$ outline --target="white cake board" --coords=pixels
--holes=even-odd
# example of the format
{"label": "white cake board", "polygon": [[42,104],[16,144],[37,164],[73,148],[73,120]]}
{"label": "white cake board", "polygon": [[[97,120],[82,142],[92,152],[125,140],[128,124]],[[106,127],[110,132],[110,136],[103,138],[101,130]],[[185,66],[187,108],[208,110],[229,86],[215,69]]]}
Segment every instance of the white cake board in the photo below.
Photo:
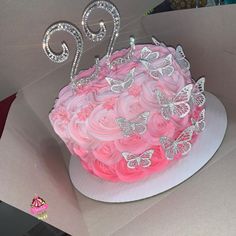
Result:
{"label": "white cake board", "polygon": [[198,139],[194,144],[191,151],[188,155],[177,161],[169,168],[161,173],[157,173],[142,181],[134,183],[114,183],[102,180],[99,178],[90,174],[82,167],[78,158],[72,156],[70,161],[69,170],[70,177],[75,188],[84,195],[92,199],[100,201],[116,203],[127,202],[144,199],[156,195],[174,187],[189,178],[205,165],[213,156],[222,143],[227,127],[227,117],[225,109],[223,105],[218,98],[206,91],[206,96],[207,100],[206,105],[206,129],[200,134]]}

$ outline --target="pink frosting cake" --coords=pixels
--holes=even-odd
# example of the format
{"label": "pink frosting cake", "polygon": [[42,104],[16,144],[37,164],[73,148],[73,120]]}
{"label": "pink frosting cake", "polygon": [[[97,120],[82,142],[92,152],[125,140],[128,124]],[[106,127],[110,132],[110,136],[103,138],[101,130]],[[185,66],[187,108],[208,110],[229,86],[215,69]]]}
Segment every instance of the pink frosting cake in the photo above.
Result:
{"label": "pink frosting cake", "polygon": [[200,78],[196,83],[191,78],[189,62],[185,58],[184,54],[180,45],[176,49],[157,43],[154,45],[150,44],[140,45],[113,53],[108,64],[105,57],[99,61],[99,64],[87,70],[80,72],[75,78],[76,82],[83,78],[90,77],[97,70],[96,77],[86,85],[71,89],[71,83],[62,89],[49,116],[52,125],[55,131],[65,143],[72,154],[80,159],[82,166],[92,174],[109,181],[133,182],[147,177],[154,173],[162,172],[169,167],[173,160],[177,160],[188,154],[200,131],[205,128],[204,118],[205,114],[204,78]]}

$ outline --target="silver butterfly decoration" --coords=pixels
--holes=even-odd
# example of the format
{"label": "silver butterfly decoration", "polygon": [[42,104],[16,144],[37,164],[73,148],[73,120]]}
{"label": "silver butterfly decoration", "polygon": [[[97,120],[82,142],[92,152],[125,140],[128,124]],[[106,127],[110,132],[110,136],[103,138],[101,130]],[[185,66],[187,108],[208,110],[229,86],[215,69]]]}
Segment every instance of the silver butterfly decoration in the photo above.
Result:
{"label": "silver butterfly decoration", "polygon": [[114,93],[120,93],[127,89],[131,87],[133,83],[135,78],[134,76],[135,68],[133,68],[128,74],[125,78],[124,80],[116,80],[110,77],[107,77],[105,78],[109,85],[110,85],[111,89]]}
{"label": "silver butterfly decoration", "polygon": [[[153,52],[149,49],[146,47],[144,47],[141,51],[141,57],[139,60],[144,66],[148,72],[150,76],[151,76],[155,79],[158,79],[163,76],[171,76],[174,71],[174,69],[172,65],[172,55],[170,54],[165,57],[164,58],[159,58],[159,54],[158,52]],[[159,59],[157,62],[158,57]],[[155,66],[154,64],[155,62]]]}
{"label": "silver butterfly decoration", "polygon": [[181,68],[187,71],[188,70],[190,69],[190,65],[189,61],[185,58],[185,55],[182,47],[179,45],[178,47],[177,45],[175,56],[176,60]]}
{"label": "silver butterfly decoration", "polygon": [[155,65],[157,69],[152,70],[151,73],[151,74],[154,79],[158,79],[163,76],[170,76],[172,75],[174,71],[174,67],[172,65],[172,54],[170,54],[165,57],[166,58],[161,58]]}
{"label": "silver butterfly decoration", "polygon": [[153,68],[154,69],[152,66],[152,64],[155,60],[159,58],[159,53],[157,52],[152,52],[149,48],[145,47],[143,47],[141,51],[141,56],[140,61],[146,68],[151,69]]}
{"label": "silver butterfly decoration", "polygon": [[191,143],[188,141],[191,141],[194,129],[193,126],[191,126],[186,129],[174,140],[170,139],[170,138],[165,136],[160,138],[160,142],[165,152],[166,158],[169,160],[173,160],[177,154],[178,154],[186,155],[191,149]]}
{"label": "silver butterfly decoration", "polygon": [[124,136],[128,137],[136,133],[141,134],[145,133],[147,129],[147,124],[150,112],[144,112],[140,114],[139,114],[135,121],[131,121],[124,119],[126,118],[121,117],[116,119],[116,121],[122,131]]}
{"label": "silver butterfly decoration", "polygon": [[146,168],[150,166],[151,164],[151,159],[153,155],[154,151],[155,150],[151,149],[144,152],[140,155],[133,155],[132,153],[126,152],[122,152],[122,156],[124,157],[127,162],[127,167],[131,169],[135,169],[138,165],[139,166]]}
{"label": "silver butterfly decoration", "polygon": [[158,46],[166,47],[166,46],[163,42],[159,42],[155,37],[152,37],[152,40],[155,45]]}
{"label": "silver butterfly decoration", "polygon": [[191,95],[191,99],[194,104],[200,107],[204,105],[206,100],[204,93],[204,90],[205,78],[203,77],[201,78],[197,81],[193,87],[193,89]]}
{"label": "silver butterfly decoration", "polygon": [[161,113],[164,119],[169,120],[171,116],[175,115],[181,118],[185,117],[189,112],[190,111],[190,107],[188,103],[191,93],[193,86],[191,83],[180,90],[172,99],[168,99],[165,94],[160,91],[161,90],[156,90],[156,94],[158,102],[161,106]]}
{"label": "silver butterfly decoration", "polygon": [[111,62],[109,66],[111,67],[109,68],[113,68],[114,66],[130,62],[133,60],[133,56],[135,48],[135,41],[134,37],[130,37],[130,48],[128,52],[122,57],[119,57],[115,59]]}
{"label": "silver butterfly decoration", "polygon": [[205,120],[205,109],[203,109],[200,113],[198,119],[196,120],[192,118],[191,117],[191,122],[194,127],[194,131],[197,133],[201,132],[205,129],[206,125]]}

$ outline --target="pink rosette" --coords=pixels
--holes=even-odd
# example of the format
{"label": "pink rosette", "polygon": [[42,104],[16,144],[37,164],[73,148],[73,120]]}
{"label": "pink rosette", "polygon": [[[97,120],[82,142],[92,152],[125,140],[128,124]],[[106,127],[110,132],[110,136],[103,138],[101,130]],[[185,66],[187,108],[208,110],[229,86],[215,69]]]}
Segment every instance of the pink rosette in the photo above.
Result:
{"label": "pink rosette", "polygon": [[80,145],[74,144],[72,148],[72,153],[73,153],[75,154],[83,160],[87,160],[86,157],[88,155],[89,151],[86,149],[81,147]]}
{"label": "pink rosette", "polygon": [[159,86],[162,88],[165,88],[165,91],[170,91],[175,94],[184,87],[186,83],[182,76],[180,76],[179,72],[175,70],[175,71],[171,77],[167,76],[163,76],[160,80],[159,82]]}
{"label": "pink rosette", "polygon": [[142,91],[142,86],[137,84],[134,85],[128,89],[128,95],[130,96],[139,97]]}
{"label": "pink rosette", "polygon": [[73,99],[72,97],[68,103],[66,108],[68,112],[70,112],[72,114],[78,113],[90,106],[94,108],[96,105],[96,101],[95,103],[94,96],[91,94],[84,95],[84,94],[80,96],[74,96]]}
{"label": "pink rosette", "polygon": [[103,163],[98,160],[94,160],[91,166],[92,170],[92,173],[97,176],[103,179],[110,181],[115,182],[119,181],[119,179],[117,175],[116,174],[115,168],[111,166],[109,166]]}
{"label": "pink rosette", "polygon": [[119,115],[119,117],[124,117],[129,120],[136,118],[138,115],[146,111],[141,105],[140,102],[140,97],[138,96],[131,96],[127,93],[123,93],[120,97],[117,102],[116,108]]}
{"label": "pink rosette", "polygon": [[157,89],[160,89],[160,86],[158,86],[158,82],[153,80],[148,80],[146,81],[145,81],[142,87],[142,95],[140,97],[140,104],[147,109],[153,110],[154,109],[158,109],[159,105],[157,99],[156,93]]}
{"label": "pink rosette", "polygon": [[173,137],[176,131],[176,128],[174,123],[170,121],[165,120],[161,115],[160,113],[156,112],[154,112],[154,113],[150,115],[149,121],[147,127],[147,131],[149,135],[150,135],[148,139],[150,143],[154,144],[159,142],[160,137],[165,136],[169,137]]}
{"label": "pink rosette", "polygon": [[66,142],[69,140],[69,136],[67,130],[67,124],[69,123],[70,119],[70,113],[62,106],[58,106],[51,111],[49,115],[49,119],[53,127],[55,132],[59,135],[64,142]]}
{"label": "pink rosette", "polygon": [[180,132],[187,128],[188,127],[192,125],[190,119],[191,114],[186,115],[184,118],[179,119],[181,118],[174,116],[173,116],[171,120],[171,121],[175,127],[176,131],[176,132]]}
{"label": "pink rosette", "polygon": [[92,167],[91,168],[91,163],[89,163],[93,161],[92,160],[91,158],[88,158],[88,160],[84,161],[81,159],[80,158],[80,162],[84,169],[90,173],[93,174]]}
{"label": "pink rosette", "polygon": [[117,114],[113,109],[111,109],[107,110],[103,105],[98,105],[92,112],[86,123],[85,127],[89,135],[102,142],[105,141],[112,141],[121,138],[120,130],[116,122]]}
{"label": "pink rosette", "polygon": [[69,134],[71,139],[82,148],[86,149],[91,147],[95,142],[95,140],[89,135],[85,126],[83,125],[85,124],[81,124],[78,122],[78,118],[77,114],[75,114],[70,121],[68,125],[68,134]]}
{"label": "pink rosette", "polygon": [[[120,49],[122,50],[118,50],[114,52],[111,56],[110,61],[113,62],[113,61],[118,59],[119,58],[124,56],[128,53],[129,49]],[[106,57],[103,58],[105,58],[104,63],[106,63]]]}
{"label": "pink rosette", "polygon": [[114,142],[116,149],[120,152],[125,152],[123,151],[129,152],[135,154],[141,153],[145,151],[148,148],[149,144],[147,138],[146,140],[144,136],[137,134],[135,134],[131,136],[126,138],[125,137],[121,139],[115,140]]}
{"label": "pink rosette", "polygon": [[92,151],[94,158],[98,160],[106,165],[112,165],[118,162],[121,158],[120,153],[117,151],[113,142],[104,142],[102,143]]}
{"label": "pink rosette", "polygon": [[99,104],[101,104],[105,103],[110,100],[114,100],[114,99],[119,97],[121,95],[117,93],[118,94],[113,94],[115,93],[111,91],[110,88],[111,87],[106,87],[97,92],[95,96],[94,97],[95,101]]}

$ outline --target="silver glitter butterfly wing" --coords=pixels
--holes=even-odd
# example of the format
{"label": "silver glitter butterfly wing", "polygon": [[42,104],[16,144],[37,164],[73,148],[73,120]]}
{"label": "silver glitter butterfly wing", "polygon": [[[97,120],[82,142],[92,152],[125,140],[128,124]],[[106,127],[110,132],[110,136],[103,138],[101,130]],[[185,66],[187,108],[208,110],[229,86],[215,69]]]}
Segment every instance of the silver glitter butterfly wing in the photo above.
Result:
{"label": "silver glitter butterfly wing", "polygon": [[139,115],[136,120],[132,122],[125,119],[126,118],[120,117],[122,118],[117,118],[116,121],[123,133],[123,135],[128,137],[135,133],[141,134],[145,133],[147,129],[147,125],[149,114],[149,112],[144,112]]}
{"label": "silver glitter butterfly wing", "polygon": [[136,133],[142,134],[146,132],[147,128],[147,124],[149,116],[150,113],[148,112],[144,112],[140,114],[137,119],[134,123],[135,125],[135,129]]}
{"label": "silver glitter butterfly wing", "polygon": [[203,109],[200,113],[198,119],[199,120],[194,120],[192,117],[191,121],[194,127],[194,131],[198,133],[203,131],[204,130],[206,125],[205,120],[205,109]]}
{"label": "silver glitter butterfly wing", "polygon": [[151,159],[154,152],[155,151],[151,149],[147,151],[146,151],[142,154],[139,156],[140,160],[140,165],[145,168],[150,166],[151,164]]}
{"label": "silver glitter butterfly wing", "polygon": [[183,48],[179,45],[178,47],[177,45],[175,56],[176,60],[182,69],[187,70],[191,69],[190,68],[190,64],[189,62],[185,57],[185,55],[183,51]]}
{"label": "silver glitter butterfly wing", "polygon": [[125,159],[127,163],[127,167],[131,169],[135,169],[139,164],[139,157],[136,156],[128,152],[122,152],[122,155]]}
{"label": "silver glitter butterfly wing", "polygon": [[196,105],[200,107],[204,105],[206,100],[204,93],[205,78],[203,77],[199,79],[195,84],[193,88],[191,96],[192,102]]}
{"label": "silver glitter butterfly wing", "polygon": [[165,58],[162,58],[157,62],[152,70],[150,70],[150,74],[154,79],[158,79],[163,76],[170,76],[172,75],[174,71],[174,67],[172,65],[172,54],[168,54]]}
{"label": "silver glitter butterfly wing", "polygon": [[166,47],[166,45],[164,43],[160,42],[154,37],[152,37],[152,40],[155,45],[158,46]]}
{"label": "silver glitter butterfly wing", "polygon": [[180,152],[182,155],[186,155],[191,149],[191,143],[188,141],[191,141],[194,129],[191,125],[190,127],[186,128],[178,137],[175,141],[176,146],[179,154]]}
{"label": "silver glitter butterfly wing", "polygon": [[107,77],[105,78],[109,85],[110,85],[111,91],[116,92],[114,93],[119,93],[123,91],[124,87],[124,82],[119,80],[116,80],[110,77]]}
{"label": "silver glitter butterfly wing", "polygon": [[157,80],[161,77],[161,74],[158,69],[151,69],[153,70],[149,70],[149,72],[150,76]]}
{"label": "silver glitter butterfly wing", "polygon": [[146,47],[144,47],[141,51],[141,56],[140,61],[144,66],[147,70],[151,70],[155,69],[152,64],[154,60],[155,61],[159,56],[159,53],[157,52],[153,52],[149,49]]}
{"label": "silver glitter butterfly wing", "polygon": [[145,47],[141,50],[141,60],[149,62],[153,62],[152,61],[157,59],[159,57],[159,53],[157,52],[152,52],[149,48]]}
{"label": "silver glitter butterfly wing", "polygon": [[162,137],[160,138],[160,142],[165,151],[166,157],[169,160],[173,160],[176,155],[180,153],[183,155],[186,155],[191,149],[191,143],[189,142],[192,138],[193,131],[193,127],[191,126],[183,131],[178,137],[175,141],[173,141],[167,137]]}
{"label": "silver glitter butterfly wing", "polygon": [[120,128],[124,136],[128,136],[127,137],[132,135],[133,133],[134,135],[135,129],[135,128],[130,121],[126,120],[125,118],[121,117],[122,118],[117,118],[116,121]]}
{"label": "silver glitter butterfly wing", "polygon": [[120,93],[132,86],[133,83],[135,78],[134,77],[134,72],[135,68],[133,68],[129,73],[125,79],[123,80],[115,80],[109,77],[107,77],[105,78],[109,85],[110,85],[111,89],[111,91],[115,92],[116,93]]}
{"label": "silver glitter butterfly wing", "polygon": [[189,106],[188,102],[190,98],[192,89],[193,88],[192,84],[190,84],[181,89],[174,98],[173,101],[173,114],[177,115],[179,118],[183,118],[184,117],[188,114],[190,110],[190,106]]}
{"label": "silver glitter butterfly wing", "polygon": [[171,108],[173,105],[169,99],[167,98],[166,98],[165,94],[160,91],[161,90],[156,90],[156,95],[158,102],[161,106],[161,113],[164,119],[169,120],[172,115],[172,108]]}
{"label": "silver glitter butterfly wing", "polygon": [[161,106],[161,113],[164,119],[169,120],[172,115],[175,115],[181,118],[185,117],[189,112],[190,111],[190,107],[188,103],[188,102],[190,98],[192,87],[192,85],[191,84],[186,86],[178,92],[176,96],[171,100],[168,100],[165,95],[158,90],[156,91],[157,99],[159,103]]}
{"label": "silver glitter butterfly wing", "polygon": [[172,75],[174,71],[174,67],[172,66],[167,66],[163,68],[162,67],[161,74],[163,76],[171,76]]}
{"label": "silver glitter butterfly wing", "polygon": [[177,151],[179,151],[175,148],[174,143],[174,141],[169,138],[165,136],[160,138],[160,142],[165,152],[165,155],[168,160],[173,160],[176,155],[177,155]]}

